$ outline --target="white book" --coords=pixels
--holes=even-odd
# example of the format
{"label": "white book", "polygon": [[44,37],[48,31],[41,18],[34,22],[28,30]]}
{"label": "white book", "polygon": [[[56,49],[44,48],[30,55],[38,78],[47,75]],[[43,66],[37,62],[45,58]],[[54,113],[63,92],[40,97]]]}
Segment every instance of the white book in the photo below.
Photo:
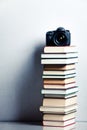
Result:
{"label": "white book", "polygon": [[77,52],[77,50],[76,46],[45,46],[44,49],[44,53],[64,53],[73,52]]}
{"label": "white book", "polygon": [[43,125],[48,126],[57,126],[55,127],[59,126],[62,127],[75,123],[75,118],[71,119],[70,119],[66,121],[45,121],[44,119],[43,124]]}
{"label": "white book", "polygon": [[72,74],[68,75],[44,75],[41,77],[45,79],[46,78],[52,78],[55,79],[53,78],[57,79],[56,78],[60,79],[71,78],[76,76],[76,74]]}
{"label": "white book", "polygon": [[54,59],[59,58],[71,58],[78,57],[78,53],[64,53],[52,54],[53,53],[49,54],[43,53],[45,54],[41,54],[41,58],[56,58]]}
{"label": "white book", "polygon": [[65,59],[41,59],[41,64],[67,64],[78,63],[78,58],[69,58]]}
{"label": "white book", "polygon": [[57,127],[59,126],[55,127],[47,126],[43,126],[43,130],[75,130],[76,126],[75,122],[74,124],[68,125],[65,127]]}
{"label": "white book", "polygon": [[71,113],[76,111],[77,109],[77,104],[74,104],[69,106],[63,107],[54,107],[42,106],[40,107],[40,111],[44,113],[49,113],[52,114],[50,113],[56,114],[54,113],[59,114],[57,113],[64,114]]}
{"label": "white book", "polygon": [[63,90],[59,89],[58,90],[52,89],[42,89],[41,92],[43,94],[67,94],[74,93],[78,91],[78,87],[74,87],[72,88]]}
{"label": "white book", "polygon": [[70,70],[68,70],[62,71],[64,70],[60,71],[49,71],[43,70],[43,75],[65,75],[72,74],[76,73],[76,70],[74,69]]}
{"label": "white book", "polygon": [[76,117],[76,112],[72,112],[74,113],[67,114],[63,115],[65,114],[57,114],[53,113],[55,114],[50,114],[44,113],[43,116],[43,120],[54,121],[67,121],[68,120]]}

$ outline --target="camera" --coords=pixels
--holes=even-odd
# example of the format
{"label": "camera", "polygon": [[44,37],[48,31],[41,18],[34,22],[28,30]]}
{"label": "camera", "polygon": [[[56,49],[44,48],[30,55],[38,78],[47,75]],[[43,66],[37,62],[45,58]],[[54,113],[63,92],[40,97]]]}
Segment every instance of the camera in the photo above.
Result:
{"label": "camera", "polygon": [[48,31],[46,34],[46,45],[49,46],[69,46],[70,44],[71,39],[71,35],[69,30],[66,30],[62,27],[58,27],[60,28],[56,28],[58,29],[54,31]]}

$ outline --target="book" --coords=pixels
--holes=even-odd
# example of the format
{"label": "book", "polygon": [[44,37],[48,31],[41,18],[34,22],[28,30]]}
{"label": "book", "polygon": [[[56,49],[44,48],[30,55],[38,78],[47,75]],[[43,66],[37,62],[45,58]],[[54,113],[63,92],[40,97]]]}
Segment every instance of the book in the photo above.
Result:
{"label": "book", "polygon": [[41,59],[41,64],[67,64],[78,63],[78,58],[69,58],[65,59]]}
{"label": "book", "polygon": [[75,72],[74,74],[61,75],[42,75],[42,78],[46,79],[44,78],[48,79],[50,78],[53,79],[63,79],[76,77],[76,76]]}
{"label": "book", "polygon": [[77,104],[74,104],[69,106],[63,107],[54,107],[42,106],[40,107],[40,111],[44,113],[45,115],[45,113],[48,114],[54,114],[58,115],[58,114],[63,116],[64,115],[70,114],[71,113],[76,112],[77,106]]}
{"label": "book", "polygon": [[60,84],[45,84],[42,86],[46,89],[66,89],[71,88],[77,85],[76,84],[74,81],[73,83],[63,84],[64,85]]}
{"label": "book", "polygon": [[73,92],[75,93],[65,94],[44,94],[44,97],[55,98],[65,98],[66,99],[72,97],[77,96],[77,92]]}
{"label": "book", "polygon": [[51,94],[52,96],[52,94],[56,95],[61,94],[59,95],[64,95],[74,93],[78,91],[78,87],[76,86],[71,88],[65,89],[42,89],[41,93],[44,94]]}
{"label": "book", "polygon": [[66,58],[64,59],[69,58],[77,58],[78,57],[78,53],[60,53],[54,54],[52,53],[48,54],[45,53],[41,54],[41,56],[42,59],[48,58],[52,58],[50,59],[54,58],[52,59],[60,58],[63,59],[61,58]]}
{"label": "book", "polygon": [[70,119],[66,121],[49,121],[43,120],[43,125],[46,126],[57,126],[55,127],[59,126],[57,127],[62,127],[75,123],[75,118],[71,118],[73,119]]}
{"label": "book", "polygon": [[57,85],[55,84],[64,85],[70,83],[74,83],[75,82],[75,78],[68,78],[66,79],[43,79],[43,83],[46,84]]}
{"label": "book", "polygon": [[43,126],[43,130],[76,130],[76,123],[63,127],[57,127],[47,126]]}
{"label": "book", "polygon": [[74,113],[66,114],[67,115],[61,114],[43,114],[43,120],[50,121],[65,121],[76,117],[76,112],[72,112]]}
{"label": "book", "polygon": [[47,126],[43,126],[43,130],[75,130],[76,126],[76,123],[75,123],[68,125],[64,127],[57,127]]}
{"label": "book", "polygon": [[70,70],[68,70],[62,71],[64,70],[60,71],[62,70],[58,71],[59,70],[54,71],[48,70],[50,71],[43,70],[43,75],[55,75],[53,76],[58,75],[63,75],[64,76],[65,75],[76,74],[76,70],[74,69]]}
{"label": "book", "polygon": [[65,99],[53,98],[44,98],[43,101],[43,106],[54,107],[60,107],[69,106],[77,103],[77,96],[69,98]]}
{"label": "book", "polygon": [[77,50],[76,46],[53,46],[55,47],[49,46],[45,46],[44,49],[44,53],[66,53],[73,52],[77,52]]}
{"label": "book", "polygon": [[68,65],[62,64],[63,65],[59,64],[46,64],[43,66],[43,70],[48,71],[53,71],[66,70],[70,70],[75,69],[75,64],[66,64]]}

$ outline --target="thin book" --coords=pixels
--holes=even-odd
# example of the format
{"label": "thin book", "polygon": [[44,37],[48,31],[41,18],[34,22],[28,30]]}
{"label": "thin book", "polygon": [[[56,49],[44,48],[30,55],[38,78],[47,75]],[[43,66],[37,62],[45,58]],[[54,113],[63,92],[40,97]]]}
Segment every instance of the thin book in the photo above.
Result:
{"label": "thin book", "polygon": [[65,79],[43,79],[43,83],[45,84],[58,85],[64,85],[70,83],[74,83],[75,82],[75,78],[69,78]]}
{"label": "thin book", "polygon": [[56,53],[58,54],[50,53],[49,54],[45,53],[41,54],[41,58],[44,59],[48,58],[47,59],[51,58],[49,59],[55,58],[53,59],[62,58],[60,59],[65,58],[77,58],[78,57],[78,53],[77,52],[75,53]]}
{"label": "thin book", "polygon": [[73,58],[61,59],[56,59],[52,58],[54,59],[41,59],[41,64],[69,64],[78,63],[78,58]]}
{"label": "thin book", "polygon": [[76,87],[78,86],[66,89],[42,89],[41,93],[44,94],[53,94],[58,95],[56,94],[64,95],[73,93],[78,92],[78,87]]}
{"label": "thin book", "polygon": [[69,83],[64,85],[54,84],[55,85],[49,84],[45,84],[42,86],[46,89],[64,89],[71,88],[77,85],[76,84],[75,82],[73,83]]}
{"label": "thin book", "polygon": [[76,70],[74,69],[70,70],[68,70],[62,71],[64,70],[57,71],[59,70],[54,71],[50,70],[49,71],[43,70],[43,75],[64,75],[75,74],[76,72]]}
{"label": "thin book", "polygon": [[43,125],[48,126],[55,126],[53,127],[57,126],[55,127],[59,126],[57,127],[62,127],[75,123],[75,118],[71,118],[73,119],[70,119],[66,121],[48,121],[44,120],[43,123]]}
{"label": "thin book", "polygon": [[64,70],[62,71],[69,70],[75,69],[75,64],[67,64],[69,65],[61,64],[63,65],[59,64],[46,64],[43,66],[43,70],[48,71],[60,71]]}
{"label": "thin book", "polygon": [[[74,113],[72,112],[76,112],[77,106],[77,104],[75,104],[65,107],[55,107],[51,106],[53,107],[43,106],[40,107],[40,111],[44,113],[45,114],[54,114],[63,116],[69,114]],[[54,120],[55,120],[55,119],[54,118]],[[58,119],[57,118],[57,120],[58,120]]]}
{"label": "thin book", "polygon": [[[73,124],[65,126],[66,127],[60,127],[56,126],[58,127],[54,126],[56,127],[48,126],[43,126],[43,130],[75,130],[76,126],[76,123],[73,123]],[[44,125],[44,124],[43,123],[43,125]]]}

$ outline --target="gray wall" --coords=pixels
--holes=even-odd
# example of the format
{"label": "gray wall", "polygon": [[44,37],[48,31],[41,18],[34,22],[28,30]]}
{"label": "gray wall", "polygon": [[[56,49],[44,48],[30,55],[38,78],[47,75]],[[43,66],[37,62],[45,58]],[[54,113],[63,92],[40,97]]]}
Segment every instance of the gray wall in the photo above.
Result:
{"label": "gray wall", "polygon": [[39,111],[39,107],[42,103],[42,97],[40,93],[42,86],[42,77],[41,79],[42,71],[42,66],[40,63],[40,54],[42,53],[45,42],[45,35],[46,31],[55,29],[60,26],[62,26],[71,31],[72,37],[71,41],[72,45],[76,45],[78,47],[79,57],[79,63],[77,66],[77,85],[79,86],[78,101],[78,109],[77,120],[83,121],[87,121],[87,104],[86,100],[87,96],[87,60],[87,56],[86,52],[87,48],[87,11],[87,1],[85,0],[28,0],[0,0],[0,121],[6,121],[23,120],[27,121],[32,120],[41,120],[42,117]]}

